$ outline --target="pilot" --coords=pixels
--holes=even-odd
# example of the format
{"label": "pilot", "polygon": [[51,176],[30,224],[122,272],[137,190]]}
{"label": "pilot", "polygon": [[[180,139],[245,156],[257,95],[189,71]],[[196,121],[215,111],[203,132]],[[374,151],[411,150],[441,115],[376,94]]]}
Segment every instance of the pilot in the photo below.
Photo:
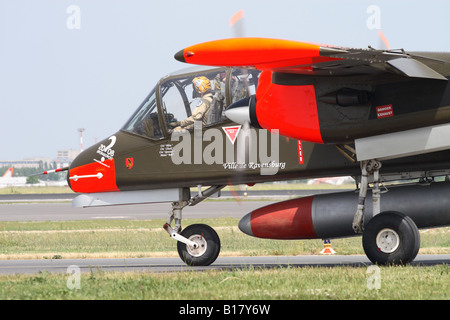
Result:
{"label": "pilot", "polygon": [[169,125],[174,128],[174,131],[179,131],[184,129],[188,130],[194,128],[194,121],[202,121],[203,126],[207,124],[208,115],[213,99],[213,93],[211,89],[211,84],[208,78],[201,76],[193,79],[193,86],[196,92],[202,99],[194,109],[191,116],[181,121],[171,122]]}

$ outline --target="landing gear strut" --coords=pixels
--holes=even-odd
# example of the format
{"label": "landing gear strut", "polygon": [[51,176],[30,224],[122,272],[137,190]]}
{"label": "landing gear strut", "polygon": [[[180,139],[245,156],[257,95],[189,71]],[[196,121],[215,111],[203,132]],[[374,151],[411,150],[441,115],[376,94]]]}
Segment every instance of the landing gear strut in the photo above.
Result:
{"label": "landing gear strut", "polygon": [[[406,264],[412,261],[416,256],[420,247],[420,235],[417,226],[411,218],[402,213],[398,212],[388,211],[380,213],[380,178],[379,171],[381,167],[381,163],[376,160],[361,161],[361,168],[362,174],[357,211],[355,214],[352,227],[355,233],[363,233],[362,241],[364,250],[369,260],[376,264],[382,265],[389,264]],[[373,217],[364,228],[364,215],[365,203],[370,175],[373,175],[372,201],[373,209]]]}
{"label": "landing gear strut", "polygon": [[370,160],[366,161],[361,161],[361,169],[362,173],[361,178],[358,206],[354,218],[352,226],[355,233],[362,233],[364,230],[364,217],[365,201],[367,193],[369,180],[369,176],[373,175],[374,188],[372,190],[372,195],[373,215],[379,214],[380,210],[380,190],[379,185],[380,181],[379,170],[381,167],[381,163],[376,160]]}
{"label": "landing gear strut", "polygon": [[[182,230],[181,224],[183,207],[192,206],[202,201],[224,187],[225,186],[213,186],[203,192],[199,190],[199,194],[192,198],[186,201],[182,200],[172,203],[172,209],[166,222],[163,227],[173,239],[177,240],[177,250],[180,257],[187,265],[194,266],[207,266],[214,262],[218,257],[220,250],[220,240],[216,232],[212,228],[207,225],[201,224],[193,224]],[[176,222],[173,229],[171,225],[174,220]]]}

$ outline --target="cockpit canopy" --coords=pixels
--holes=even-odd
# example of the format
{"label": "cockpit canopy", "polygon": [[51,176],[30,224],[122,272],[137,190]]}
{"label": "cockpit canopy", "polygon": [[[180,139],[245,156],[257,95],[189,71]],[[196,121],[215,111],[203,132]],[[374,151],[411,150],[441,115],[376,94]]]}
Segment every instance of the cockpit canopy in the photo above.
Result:
{"label": "cockpit canopy", "polygon": [[[208,102],[208,106],[202,106],[206,112],[201,113],[203,123],[205,127],[212,126],[227,120],[223,112],[227,106],[239,100],[255,94],[260,71],[253,70],[224,68],[203,71],[199,70],[171,75],[162,79],[146,98],[130,119],[124,126],[122,130],[148,138],[158,140],[168,136],[181,121],[193,116],[193,112],[196,113],[195,108],[200,107],[203,102]],[[193,78],[204,76],[210,81],[211,89],[202,96],[197,93],[193,86]],[[206,100],[205,94],[210,94]]]}

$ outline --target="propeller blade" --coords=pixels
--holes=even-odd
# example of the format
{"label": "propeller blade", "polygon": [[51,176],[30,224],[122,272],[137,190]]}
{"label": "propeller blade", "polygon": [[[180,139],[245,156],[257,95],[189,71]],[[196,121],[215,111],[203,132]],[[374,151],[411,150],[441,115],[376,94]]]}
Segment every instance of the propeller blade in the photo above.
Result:
{"label": "propeller blade", "polygon": [[239,205],[241,205],[241,199],[239,195],[236,190],[236,186],[237,188],[238,186],[232,184],[230,180],[229,179],[228,186],[230,191],[234,199],[238,204]]}
{"label": "propeller blade", "polygon": [[244,170],[244,168],[243,164],[248,163],[250,156],[249,156],[252,149],[252,137],[251,126],[249,121],[245,121],[242,125],[239,138],[237,147],[239,148],[237,151],[237,164],[242,166],[238,166],[239,170]]}
{"label": "propeller blade", "polygon": [[387,50],[391,50],[390,44],[389,43],[387,39],[381,30],[378,30],[378,35],[381,40],[387,49]]}
{"label": "propeller blade", "polygon": [[244,21],[245,15],[244,10],[240,10],[234,14],[231,18],[229,22],[230,27],[232,31],[233,37],[237,38],[240,37],[244,37],[245,32],[244,29]]}

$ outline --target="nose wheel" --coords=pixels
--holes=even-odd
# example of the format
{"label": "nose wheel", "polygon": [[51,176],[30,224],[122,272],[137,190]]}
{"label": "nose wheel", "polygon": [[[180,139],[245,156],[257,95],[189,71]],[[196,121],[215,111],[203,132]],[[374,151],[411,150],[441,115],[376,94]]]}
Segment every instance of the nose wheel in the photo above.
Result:
{"label": "nose wheel", "polygon": [[[167,221],[163,227],[173,239],[177,241],[177,250],[180,257],[187,265],[194,266],[206,266],[212,264],[217,258],[219,254],[221,245],[219,237],[215,230],[209,226],[204,224],[194,224],[182,229],[181,224],[183,208],[189,205],[191,206],[196,204],[223,188],[225,186],[213,186],[203,192],[199,191],[199,195],[189,200],[182,200],[172,203],[172,209],[169,213]],[[175,220],[175,225],[172,229],[171,223]]]}
{"label": "nose wheel", "polygon": [[196,245],[192,245],[181,242],[177,242],[177,249],[180,257],[187,265],[194,266],[207,266],[214,262],[218,256],[220,251],[220,240],[216,232],[212,228],[207,225],[201,224],[194,224],[185,228],[181,233],[182,236],[188,239]]}

